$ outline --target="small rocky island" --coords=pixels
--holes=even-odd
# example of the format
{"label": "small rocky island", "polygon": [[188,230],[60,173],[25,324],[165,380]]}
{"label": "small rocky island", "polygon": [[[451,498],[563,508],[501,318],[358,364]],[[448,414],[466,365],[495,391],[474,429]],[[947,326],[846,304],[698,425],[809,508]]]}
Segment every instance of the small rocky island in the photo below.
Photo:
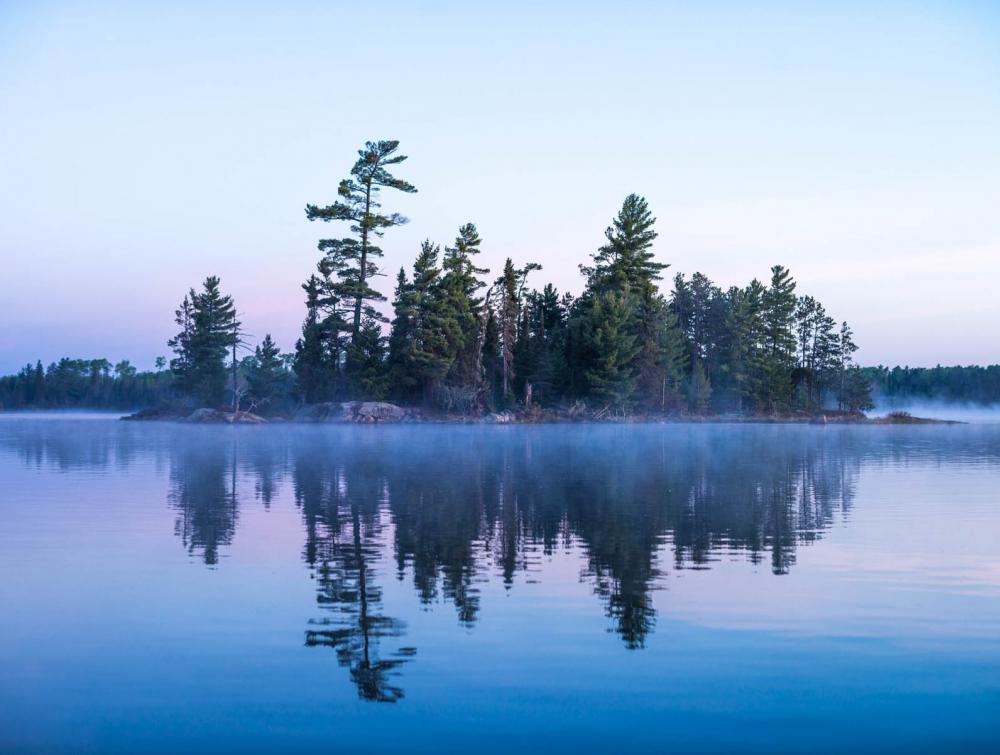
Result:
{"label": "small rocky island", "polygon": [[582,422],[625,423],[774,423],[823,425],[834,424],[911,425],[922,424],[962,424],[954,421],[914,417],[907,412],[897,411],[881,417],[869,417],[862,412],[797,413],[785,415],[713,415],[707,416],[675,415],[617,415],[591,410],[580,404],[554,409],[535,408],[519,412],[509,411],[485,413],[481,416],[439,413],[382,401],[344,401],[304,405],[289,414],[264,417],[249,411],[235,411],[231,408],[192,408],[174,404],[144,409],[121,419],[131,421],[168,421],[195,424],[230,424],[253,425],[297,423],[302,424],[387,424],[410,423],[511,424],[577,423]]}

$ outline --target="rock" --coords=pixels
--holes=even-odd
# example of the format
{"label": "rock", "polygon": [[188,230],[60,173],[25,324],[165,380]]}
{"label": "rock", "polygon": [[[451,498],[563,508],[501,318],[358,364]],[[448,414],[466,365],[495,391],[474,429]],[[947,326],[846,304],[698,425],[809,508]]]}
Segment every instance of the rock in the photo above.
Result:
{"label": "rock", "polygon": [[219,413],[215,410],[207,408],[201,408],[194,411],[183,420],[189,423],[212,423],[220,421]]}
{"label": "rock", "polygon": [[408,418],[408,412],[397,405],[386,402],[332,402],[303,406],[294,414],[293,421],[300,422],[333,423],[351,422],[358,423],[376,423],[401,422]]}
{"label": "rock", "polygon": [[397,405],[385,402],[362,402],[354,409],[354,422],[401,422],[406,416],[406,411]]}
{"label": "rock", "polygon": [[182,421],[198,424],[261,424],[266,423],[265,419],[257,415],[247,412],[240,412],[235,415],[231,412],[222,411],[208,408],[199,408],[189,415]]}
{"label": "rock", "polygon": [[507,411],[499,413],[490,413],[484,417],[484,422],[495,424],[503,424],[515,422],[515,415]]}

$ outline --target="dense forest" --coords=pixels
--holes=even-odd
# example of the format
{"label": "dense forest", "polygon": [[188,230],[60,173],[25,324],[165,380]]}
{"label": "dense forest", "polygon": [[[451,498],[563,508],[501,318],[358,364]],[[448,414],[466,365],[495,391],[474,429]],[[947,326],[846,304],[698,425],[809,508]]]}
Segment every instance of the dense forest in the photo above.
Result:
{"label": "dense forest", "polygon": [[[356,399],[384,399],[446,413],[473,414],[510,409],[530,413],[558,407],[583,407],[593,415],[728,413],[774,415],[823,410],[861,411],[871,408],[872,383],[884,394],[934,395],[936,382],[951,380],[935,371],[862,369],[852,360],[856,347],[849,325],[830,316],[818,300],[800,293],[789,270],[776,264],[765,279],[723,289],[701,273],[674,275],[665,294],[667,264],[654,257],[655,219],[643,196],[629,194],[606,230],[604,242],[580,268],[584,290],[577,296],[535,283],[543,268],[539,262],[507,259],[502,270],[492,273],[477,262],[483,243],[475,223],[462,224],[451,244],[423,241],[409,270],[399,269],[391,300],[374,286],[382,258],[381,238],[408,218],[382,208],[383,194],[417,192],[416,186],[393,174],[406,159],[395,140],[366,143],[331,205],[306,205],[306,219],[347,227],[347,236],[320,239],[316,271],[302,284],[306,307],[301,336],[290,353],[282,353],[269,334],[250,351],[233,301],[213,275],[186,295],[175,312],[178,333],[168,344],[174,355],[169,364],[159,359],[156,372],[138,373],[125,361],[113,367],[105,360],[63,360],[44,369],[40,363],[0,380],[0,400],[6,408],[81,406],[133,407],[178,400],[205,407],[226,405],[265,414],[284,413],[301,404]],[[999,390],[993,367],[983,370],[983,377],[955,377],[956,389],[985,397]]]}
{"label": "dense forest", "polygon": [[937,401],[985,404],[1000,403],[1000,365],[978,366],[960,366],[944,367],[939,365],[933,368],[883,367],[864,368],[864,372],[873,385],[874,391],[878,397],[901,403],[913,400],[933,400]]}
{"label": "dense forest", "polygon": [[91,408],[130,409],[153,405],[171,398],[174,394],[172,374],[165,369],[165,359],[157,359],[158,369],[153,372],[139,372],[126,359],[113,365],[106,359],[77,359],[63,358],[45,368],[40,361],[33,365],[27,365],[15,375],[0,377],[0,409],[49,408]]}

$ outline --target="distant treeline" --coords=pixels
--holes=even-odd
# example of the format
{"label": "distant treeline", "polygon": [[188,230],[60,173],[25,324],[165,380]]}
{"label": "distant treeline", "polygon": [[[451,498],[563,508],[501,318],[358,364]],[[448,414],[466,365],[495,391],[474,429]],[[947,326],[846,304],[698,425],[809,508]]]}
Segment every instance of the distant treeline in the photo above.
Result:
{"label": "distant treeline", "polygon": [[0,377],[0,409],[49,408],[100,408],[131,409],[157,404],[172,396],[172,375],[161,368],[155,372],[138,372],[126,359],[113,365],[106,359],[76,359],[64,358],[44,368],[41,362],[26,366],[15,375]]}
{"label": "distant treeline", "polygon": [[390,320],[377,307],[386,297],[374,287],[382,251],[377,242],[387,230],[407,222],[400,214],[383,212],[379,201],[382,189],[413,193],[417,188],[389,171],[405,160],[396,141],[367,142],[332,205],[306,205],[307,219],[348,224],[350,236],[320,240],[317,270],[303,285],[307,313],[293,354],[283,355],[268,334],[249,356],[233,298],[222,293],[218,277],[207,277],[200,290],[191,289],[174,314],[180,332],[168,342],[175,355],[164,378],[154,375],[149,400],[171,396],[214,407],[223,404],[265,413],[283,411],[294,404],[353,399],[387,399],[465,415],[505,409],[526,410],[570,404],[589,406],[595,413],[724,413],[782,414],[831,408],[853,411],[871,407],[870,382],[852,360],[856,348],[847,322],[836,322],[814,298],[800,295],[788,269],[774,265],[768,279],[722,290],[703,274],[675,275],[668,295],[659,289],[667,264],[654,259],[655,220],[642,196],[629,195],[605,232],[605,241],[580,268],[585,285],[579,297],[559,292],[550,284],[530,289],[527,280],[543,266],[533,261],[517,265],[509,257],[498,278],[476,264],[482,242],[475,224],[462,224],[451,247],[423,241],[410,271],[398,270]]}
{"label": "distant treeline", "polygon": [[1000,402],[1000,365],[978,366],[960,366],[944,367],[940,365],[932,368],[884,367],[865,368],[864,372],[872,383],[876,394],[881,398],[897,400],[925,399],[955,402],[989,404]]}

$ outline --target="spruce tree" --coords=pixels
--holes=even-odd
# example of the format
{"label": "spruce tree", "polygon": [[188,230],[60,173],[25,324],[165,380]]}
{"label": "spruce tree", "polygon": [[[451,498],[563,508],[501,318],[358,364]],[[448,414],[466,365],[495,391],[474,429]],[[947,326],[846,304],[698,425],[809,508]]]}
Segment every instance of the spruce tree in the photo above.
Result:
{"label": "spruce tree", "polygon": [[280,351],[270,334],[266,334],[261,343],[256,347],[247,372],[247,385],[250,398],[259,409],[266,411],[278,408],[283,402],[287,376]]}
{"label": "spruce tree", "polygon": [[381,400],[389,390],[389,378],[386,361],[386,339],[382,334],[380,321],[366,315],[363,319],[359,338],[348,346],[349,356],[355,368],[352,372],[352,379],[355,383],[357,394],[369,399]]}
{"label": "spruce tree", "polygon": [[183,394],[191,396],[208,405],[218,405],[223,399],[227,382],[226,360],[230,350],[238,341],[240,324],[236,316],[235,306],[231,297],[221,293],[218,277],[210,276],[204,281],[201,293],[191,290],[177,311],[176,322],[183,327],[181,332],[168,342],[178,356],[170,365],[179,377],[178,390]]}
{"label": "spruce tree", "polygon": [[393,303],[394,316],[392,320],[388,348],[388,359],[389,389],[394,397],[403,400],[410,399],[417,384],[417,379],[411,368],[409,353],[412,337],[412,321],[410,284],[407,279],[405,269],[401,267],[398,274]]}

